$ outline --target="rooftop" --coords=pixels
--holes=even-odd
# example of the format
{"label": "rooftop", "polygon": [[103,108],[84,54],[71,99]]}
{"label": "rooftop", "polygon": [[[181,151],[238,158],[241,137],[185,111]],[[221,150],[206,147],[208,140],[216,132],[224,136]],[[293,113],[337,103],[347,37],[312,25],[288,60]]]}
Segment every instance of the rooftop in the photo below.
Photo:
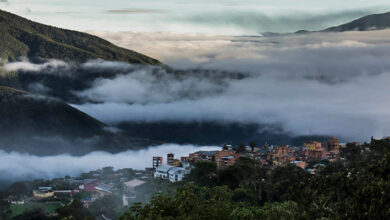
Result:
{"label": "rooftop", "polygon": [[113,188],[105,184],[100,184],[94,188],[98,189],[97,190],[105,192],[111,192],[112,189]]}
{"label": "rooftop", "polygon": [[163,172],[167,172],[172,168],[175,166],[165,165],[161,165],[157,167],[156,170],[157,171]]}
{"label": "rooftop", "polygon": [[186,170],[184,168],[178,167],[173,167],[167,172],[171,174],[178,172],[183,172]]}
{"label": "rooftop", "polygon": [[193,154],[199,154],[210,155],[214,155],[219,151],[198,151]]}
{"label": "rooftop", "polygon": [[146,182],[138,179],[134,179],[130,181],[124,183],[127,187],[131,187],[134,188],[141,185],[145,183]]}

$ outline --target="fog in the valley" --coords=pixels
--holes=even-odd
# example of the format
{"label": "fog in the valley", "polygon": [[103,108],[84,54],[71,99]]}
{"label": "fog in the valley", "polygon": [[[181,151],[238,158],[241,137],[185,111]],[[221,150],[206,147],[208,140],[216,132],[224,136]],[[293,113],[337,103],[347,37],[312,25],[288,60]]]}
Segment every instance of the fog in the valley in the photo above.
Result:
{"label": "fog in the valley", "polygon": [[152,146],[148,148],[136,151],[127,151],[114,154],[103,152],[92,152],[83,156],[73,156],[65,154],[50,156],[38,156],[16,152],[7,152],[0,150],[0,182],[12,182],[39,178],[48,179],[67,176],[65,175],[77,176],[83,172],[88,172],[92,170],[96,170],[110,165],[116,169],[126,168],[141,169],[152,166],[152,156],[163,156],[166,164],[166,153],[174,153],[176,158],[201,150],[216,150],[220,147],[206,146],[182,145],[170,144],[166,144],[158,146]]}
{"label": "fog in the valley", "polygon": [[[6,65],[4,69],[35,72],[39,74],[78,74],[79,70],[111,72],[116,73],[110,77],[97,78],[85,90],[72,92],[83,102],[73,104],[73,106],[109,124],[114,125],[125,121],[133,122],[220,122],[257,123],[263,125],[278,125],[286,132],[296,135],[335,135],[347,140],[366,141],[372,136],[381,137],[390,134],[389,92],[390,70],[390,46],[389,42],[390,30],[376,32],[318,33],[303,35],[293,35],[274,37],[233,37],[192,35],[188,36],[176,36],[182,39],[182,43],[175,40],[175,36],[162,33],[151,39],[156,42],[156,50],[167,56],[167,63],[184,71],[177,72],[161,67],[140,66],[122,63],[98,61],[90,61],[81,65],[67,64],[57,61],[36,65],[23,61]],[[147,37],[143,42],[137,34],[127,33],[118,33],[117,38],[126,36],[135,37],[135,45],[143,52],[153,51]],[[117,40],[122,46],[128,43]],[[192,49],[199,46],[199,50]]]}

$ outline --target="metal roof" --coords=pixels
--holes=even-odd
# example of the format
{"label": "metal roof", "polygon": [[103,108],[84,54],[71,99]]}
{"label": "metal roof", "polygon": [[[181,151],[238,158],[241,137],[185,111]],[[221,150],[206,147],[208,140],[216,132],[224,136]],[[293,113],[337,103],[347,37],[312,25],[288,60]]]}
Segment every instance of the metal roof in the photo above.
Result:
{"label": "metal roof", "polygon": [[185,169],[180,167],[173,167],[167,172],[170,174],[172,174],[180,172],[185,172]]}
{"label": "metal roof", "polygon": [[175,166],[165,165],[161,165],[157,167],[156,170],[157,171],[163,172],[167,172],[172,168]]}

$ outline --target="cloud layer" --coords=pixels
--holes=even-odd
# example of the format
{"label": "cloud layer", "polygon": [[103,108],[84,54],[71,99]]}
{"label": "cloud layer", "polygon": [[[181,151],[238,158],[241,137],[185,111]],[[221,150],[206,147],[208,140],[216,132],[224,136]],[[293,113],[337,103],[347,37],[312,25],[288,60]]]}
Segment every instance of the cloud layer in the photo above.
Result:
{"label": "cloud layer", "polygon": [[[306,35],[295,35],[276,37],[234,37],[202,35],[178,35],[162,33],[146,37],[145,43],[140,39],[146,35],[138,33],[129,33],[107,34],[107,38],[115,39],[125,45],[124,36],[128,36],[136,46],[150,52],[158,48],[168,63],[179,68],[193,68],[198,67],[243,72],[249,75],[242,79],[223,78],[224,86],[200,80],[191,82],[200,90],[205,86],[208,95],[190,99],[185,96],[174,96],[161,89],[158,93],[150,87],[150,83],[144,83],[130,74],[107,80],[98,80],[94,87],[81,94],[93,98],[92,94],[96,94],[103,103],[78,105],[76,107],[108,123],[118,123],[124,121],[150,122],[167,121],[207,121],[270,124],[281,125],[285,131],[298,135],[316,134],[341,136],[347,140],[368,140],[370,136],[381,137],[390,133],[390,117],[387,92],[390,92],[387,83],[390,79],[390,46],[389,42],[390,30],[375,32],[326,33],[318,33]],[[116,85],[132,85],[137,82],[137,86],[130,86],[135,92],[128,89],[129,93],[116,91]],[[133,93],[139,97],[152,97],[143,102],[134,98]],[[186,83],[176,82],[186,88]],[[149,82],[148,77],[140,77]],[[190,93],[191,88],[186,92]],[[165,85],[170,88],[170,84]]]}
{"label": "cloud layer", "polygon": [[[37,70],[46,74],[60,73],[64,76],[76,74],[80,71],[114,73],[111,77],[98,78],[92,82],[88,88],[72,92],[84,101],[73,106],[109,124],[113,125],[123,122],[216,122],[220,123],[235,122],[246,124],[255,123],[262,125],[278,125],[286,132],[296,135],[336,135],[346,140],[363,141],[368,140],[372,136],[380,137],[390,134],[389,89],[387,83],[390,79],[390,30],[372,32],[318,33],[303,35],[290,35],[274,37],[238,37],[203,35],[177,35],[170,33],[158,33],[151,35],[130,32],[104,35],[130,48],[143,48],[142,52],[147,51],[159,51],[166,59],[167,63],[182,70],[172,70],[161,67],[141,66],[116,62],[90,61],[79,66],[67,64],[67,67],[44,64],[31,68],[30,64],[8,64],[20,68],[12,70]],[[32,86],[39,91],[39,85]]]}
{"label": "cloud layer", "polygon": [[156,146],[150,147],[146,149],[137,151],[128,151],[115,154],[112,154],[104,152],[93,152],[80,157],[67,155],[46,156],[42,157],[14,152],[8,153],[0,150],[0,181],[14,181],[29,180],[39,178],[49,178],[63,177],[66,175],[76,176],[83,172],[88,172],[92,170],[96,170],[106,166],[112,166],[116,169],[126,168],[143,169],[152,165],[152,156],[164,156],[164,163],[166,163],[166,153],[174,153],[176,158],[178,158],[200,150],[215,150],[220,148],[214,147],[186,145],[165,144],[167,145]]}

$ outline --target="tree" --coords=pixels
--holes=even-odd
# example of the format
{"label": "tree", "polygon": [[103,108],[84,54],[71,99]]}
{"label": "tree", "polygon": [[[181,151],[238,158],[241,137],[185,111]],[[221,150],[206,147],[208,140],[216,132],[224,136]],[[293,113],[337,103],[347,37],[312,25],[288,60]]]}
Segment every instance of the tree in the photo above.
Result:
{"label": "tree", "polygon": [[94,215],[97,216],[103,214],[108,217],[115,219],[119,217],[122,212],[122,197],[119,195],[114,194],[110,194],[98,199],[92,203],[89,207],[90,212]]}
{"label": "tree", "polygon": [[341,148],[340,153],[340,157],[344,158],[348,161],[354,161],[363,160],[363,156],[361,153],[362,150],[360,146],[356,146],[355,144],[348,143],[345,148]]}
{"label": "tree", "polygon": [[108,167],[106,167],[102,168],[103,174],[113,174],[114,172],[114,168],[110,166]]}
{"label": "tree", "polygon": [[258,219],[271,220],[289,220],[298,219],[299,217],[299,213],[298,204],[294,202],[290,201],[285,201],[287,202],[277,203],[268,203],[263,206],[260,210],[260,214]]}
{"label": "tree", "polygon": [[213,162],[201,161],[199,161],[195,163],[195,167],[194,168],[186,178],[185,181],[192,181],[199,185],[204,186],[215,186],[217,182],[217,164]]}
{"label": "tree", "polygon": [[13,218],[16,220],[49,220],[53,218],[51,218],[46,216],[44,210],[40,209],[34,209],[36,210],[32,210],[26,211],[20,215],[19,215]]}
{"label": "tree", "polygon": [[94,219],[93,215],[86,209],[84,208],[82,203],[78,200],[74,200],[72,203],[66,206],[60,208],[56,210],[56,211],[61,218],[66,218],[64,217],[79,219],[81,220]]}
{"label": "tree", "polygon": [[238,147],[237,151],[235,152],[239,153],[243,153],[246,152],[246,146],[244,144],[240,144]]}
{"label": "tree", "polygon": [[251,148],[251,152],[254,152],[254,148],[256,148],[256,143],[253,141],[251,141],[249,145]]}
{"label": "tree", "polygon": [[9,202],[4,200],[0,199],[0,220],[4,220],[9,219],[12,213],[11,212],[10,206]]}

